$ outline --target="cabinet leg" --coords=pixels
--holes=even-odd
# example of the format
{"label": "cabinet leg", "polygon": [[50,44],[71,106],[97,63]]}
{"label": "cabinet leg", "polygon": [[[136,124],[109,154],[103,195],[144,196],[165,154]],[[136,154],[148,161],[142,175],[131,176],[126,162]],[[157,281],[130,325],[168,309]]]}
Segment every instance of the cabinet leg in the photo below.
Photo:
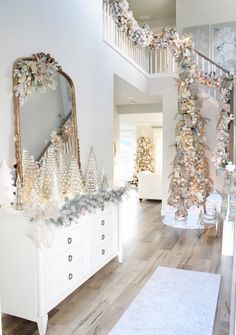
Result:
{"label": "cabinet leg", "polygon": [[46,335],[47,324],[48,322],[48,316],[46,313],[46,315],[39,317],[37,323],[39,334],[40,335]]}

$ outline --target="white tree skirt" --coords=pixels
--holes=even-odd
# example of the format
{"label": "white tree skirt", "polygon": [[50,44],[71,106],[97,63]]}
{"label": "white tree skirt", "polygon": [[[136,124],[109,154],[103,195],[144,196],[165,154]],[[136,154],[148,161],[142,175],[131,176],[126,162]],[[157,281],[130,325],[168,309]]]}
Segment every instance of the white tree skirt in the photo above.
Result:
{"label": "white tree skirt", "polygon": [[190,229],[204,229],[204,226],[197,223],[198,224],[188,224],[186,219],[184,220],[174,220],[167,218],[169,217],[164,217],[163,223],[168,226],[175,227],[173,228]]}
{"label": "white tree skirt", "polygon": [[128,308],[110,333],[110,335],[212,335],[220,285],[220,275],[193,271],[162,267],[159,267],[135,299]]}

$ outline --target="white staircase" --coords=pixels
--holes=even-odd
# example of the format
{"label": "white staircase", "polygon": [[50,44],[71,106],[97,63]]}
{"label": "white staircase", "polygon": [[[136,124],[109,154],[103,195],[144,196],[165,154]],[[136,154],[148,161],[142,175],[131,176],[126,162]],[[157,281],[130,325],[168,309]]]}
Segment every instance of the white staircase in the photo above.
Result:
{"label": "white staircase", "polygon": [[103,7],[103,13],[104,35],[104,41],[120,54],[121,56],[125,58],[144,74],[150,78],[151,78],[153,74],[156,75],[162,73],[172,73],[176,72],[176,65],[172,55],[172,52],[170,48],[159,50],[150,50],[149,48],[145,48],[133,45],[127,35],[118,28],[112,17],[108,3],[104,0]]}
{"label": "white staircase", "polygon": [[[172,50],[168,48],[158,50],[156,49],[151,49],[147,47],[141,47],[133,45],[127,35],[119,29],[110,12],[110,8],[108,2],[104,0],[103,5],[104,40],[105,44],[106,43],[149,79],[168,76],[169,77],[177,76],[177,65],[172,54]],[[195,49],[196,57],[196,62],[200,68],[201,72],[209,74],[214,73],[216,77],[220,77],[224,74],[231,74],[227,70],[196,50]],[[236,90],[233,90],[231,97],[231,113],[235,116],[233,125],[232,121],[230,134],[231,138],[231,158],[236,164],[236,141],[233,139],[236,139],[236,102]],[[219,107],[220,96],[220,92],[219,88],[213,88],[205,86],[202,86],[202,97],[215,107]],[[236,87],[236,77],[234,77],[234,87]]]}

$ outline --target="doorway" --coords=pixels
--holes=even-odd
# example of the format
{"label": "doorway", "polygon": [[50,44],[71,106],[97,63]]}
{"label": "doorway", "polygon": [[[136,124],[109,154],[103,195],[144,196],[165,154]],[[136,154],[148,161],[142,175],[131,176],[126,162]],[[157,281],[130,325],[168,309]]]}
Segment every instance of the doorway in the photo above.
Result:
{"label": "doorway", "polygon": [[[114,95],[114,99],[115,103],[114,108],[114,127],[115,131],[114,144],[115,148],[114,163],[114,185],[121,186],[128,183],[135,186],[134,179],[137,175],[137,171],[139,167],[138,157],[142,160],[142,148],[139,139],[142,137],[146,138],[150,143],[150,158],[153,162],[154,169],[152,170],[144,167],[143,169],[161,176],[162,174],[162,168],[163,144],[162,139],[163,135],[162,122],[162,96],[148,96],[130,84],[119,77],[115,76]],[[162,182],[160,176],[159,183]],[[144,159],[147,159],[146,155]]]}

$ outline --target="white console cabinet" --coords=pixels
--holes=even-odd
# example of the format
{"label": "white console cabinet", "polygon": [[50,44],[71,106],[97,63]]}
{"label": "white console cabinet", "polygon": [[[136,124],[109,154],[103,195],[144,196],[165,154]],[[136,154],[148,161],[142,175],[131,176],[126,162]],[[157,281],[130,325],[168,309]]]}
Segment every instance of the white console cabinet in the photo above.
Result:
{"label": "white console cabinet", "polygon": [[72,223],[69,227],[61,226],[55,226],[51,246],[47,247],[43,245],[39,248],[36,244],[28,235],[32,222],[20,211],[0,211],[0,296],[2,312],[37,322],[40,335],[46,335],[48,312],[64,299],[112,259],[116,256],[122,261],[122,245],[121,230],[118,218],[118,205],[110,204],[102,211],[97,209],[96,213],[83,216],[76,222]]}

